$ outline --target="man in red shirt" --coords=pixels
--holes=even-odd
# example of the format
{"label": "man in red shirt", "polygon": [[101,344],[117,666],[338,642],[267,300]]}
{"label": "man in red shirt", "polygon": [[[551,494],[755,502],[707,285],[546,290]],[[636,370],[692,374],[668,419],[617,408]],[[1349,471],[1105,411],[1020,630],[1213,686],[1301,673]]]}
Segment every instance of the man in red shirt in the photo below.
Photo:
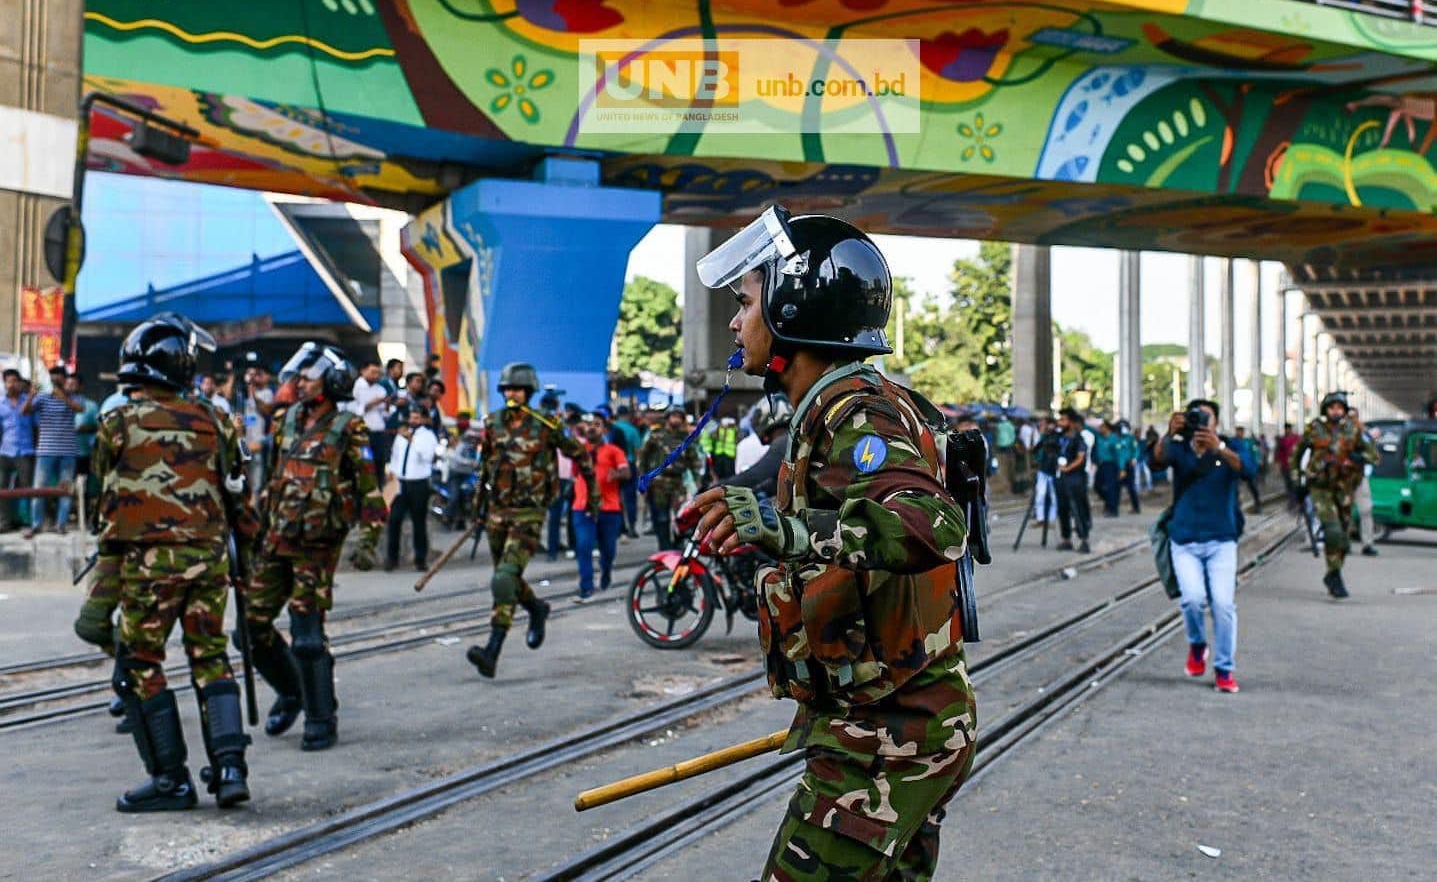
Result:
{"label": "man in red shirt", "polygon": [[1274,455],[1274,459],[1283,476],[1290,508],[1296,504],[1295,488],[1289,472],[1290,461],[1292,453],[1300,441],[1300,436],[1295,432],[1292,423],[1285,423],[1283,435],[1278,439]]}
{"label": "man in red shirt", "polygon": [[587,502],[589,495],[586,480],[580,475],[575,475],[572,517],[577,564],[579,568],[580,590],[575,603],[586,603],[592,599],[594,592],[592,554],[598,544],[601,572],[599,590],[609,590],[618,539],[624,527],[620,485],[631,476],[630,465],[622,449],[606,440],[602,421],[595,414],[585,414],[575,429],[575,437],[588,449],[595,466],[595,479],[600,486],[601,501],[597,514],[588,510]]}

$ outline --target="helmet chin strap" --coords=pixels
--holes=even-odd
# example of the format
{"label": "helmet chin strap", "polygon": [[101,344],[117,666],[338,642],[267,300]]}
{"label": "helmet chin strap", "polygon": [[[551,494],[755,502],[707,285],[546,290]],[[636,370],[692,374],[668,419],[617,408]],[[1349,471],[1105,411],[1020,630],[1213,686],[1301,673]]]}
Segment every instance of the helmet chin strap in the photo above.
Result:
{"label": "helmet chin strap", "polygon": [[780,382],[780,377],[790,364],[792,358],[796,352],[796,348],[790,344],[782,343],[775,341],[771,348],[771,358],[765,366],[765,372],[763,378],[763,388],[766,395],[772,396],[783,391]]}

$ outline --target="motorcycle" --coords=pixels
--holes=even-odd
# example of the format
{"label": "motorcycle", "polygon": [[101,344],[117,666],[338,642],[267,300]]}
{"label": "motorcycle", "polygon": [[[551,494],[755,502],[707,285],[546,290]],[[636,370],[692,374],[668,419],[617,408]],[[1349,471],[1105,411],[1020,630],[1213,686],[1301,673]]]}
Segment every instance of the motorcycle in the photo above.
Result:
{"label": "motorcycle", "polygon": [[676,524],[674,528],[684,530],[682,551],[666,550],[653,554],[635,576],[630,588],[627,617],[636,635],[649,646],[662,649],[680,649],[693,645],[709,629],[717,609],[722,609],[726,617],[726,633],[731,633],[735,617],[741,612],[748,620],[757,622],[759,601],[756,574],[761,566],[772,564],[772,560],[754,545],[742,545],[729,555],[718,556],[709,544],[693,535],[693,524]]}
{"label": "motorcycle", "polygon": [[[478,484],[478,475],[472,473],[463,477],[460,483],[460,495],[457,508],[451,508],[452,495],[449,482],[442,476],[440,470],[436,468],[431,477],[430,513],[442,523],[446,528],[462,530],[466,527],[465,522],[472,510],[474,497]],[[452,523],[448,514],[452,511],[458,512]]]}

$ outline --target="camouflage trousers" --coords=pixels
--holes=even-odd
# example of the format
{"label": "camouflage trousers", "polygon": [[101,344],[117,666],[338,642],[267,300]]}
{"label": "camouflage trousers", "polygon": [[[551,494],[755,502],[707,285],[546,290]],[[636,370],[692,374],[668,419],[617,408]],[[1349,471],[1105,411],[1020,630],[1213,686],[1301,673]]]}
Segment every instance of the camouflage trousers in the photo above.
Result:
{"label": "camouflage trousers", "polygon": [[341,543],[330,547],[317,546],[306,548],[303,556],[269,554],[256,563],[246,593],[246,621],[249,627],[250,638],[254,646],[270,646],[275,634],[274,621],[287,603],[297,616],[319,611],[322,619],[333,606],[333,577],[342,549]]}
{"label": "camouflage trousers", "polygon": [[1313,488],[1311,494],[1316,518],[1321,524],[1323,531],[1323,542],[1327,572],[1340,571],[1350,548],[1349,532],[1352,522],[1352,494],[1338,489],[1325,489]]}
{"label": "camouflage trousers", "polygon": [[910,691],[907,686],[872,706],[857,708],[845,715],[801,715],[795,726],[798,741],[804,744],[806,767],[775,838],[762,877],[765,882],[808,882],[812,880],[928,880],[936,871],[940,829],[945,807],[970,772],[976,749],[976,715],[970,683],[960,654],[915,676],[918,685]]}
{"label": "camouflage trousers", "polygon": [[495,567],[495,573],[490,585],[493,602],[491,617],[491,627],[506,629],[511,626],[516,604],[528,604],[536,596],[523,577],[523,569],[542,543],[540,539],[545,515],[545,509],[504,509],[490,512],[485,527]]}
{"label": "camouflage trousers", "polygon": [[120,563],[121,604],[120,641],[125,651],[117,659],[117,681],[145,701],[168,688],[164,668],[168,636],[177,620],[182,624],[183,642],[196,688],[232,678],[223,623],[229,588],[226,551],[223,546],[179,545],[126,545]]}

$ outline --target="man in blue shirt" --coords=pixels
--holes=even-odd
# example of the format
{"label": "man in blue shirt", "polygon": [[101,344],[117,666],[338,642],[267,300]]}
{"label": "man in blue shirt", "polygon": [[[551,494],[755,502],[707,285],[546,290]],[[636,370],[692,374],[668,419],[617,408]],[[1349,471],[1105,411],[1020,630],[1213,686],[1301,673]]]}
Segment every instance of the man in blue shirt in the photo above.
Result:
{"label": "man in blue shirt", "polygon": [[[0,488],[27,487],[32,485],[35,460],[35,418],[23,410],[29,396],[23,392],[24,382],[17,370],[8,369],[3,372],[5,395],[0,401]],[[18,513],[19,501],[0,501],[0,532],[7,532],[16,528],[18,519],[25,516]]]}
{"label": "man in blue shirt", "polygon": [[1241,481],[1251,479],[1257,468],[1248,446],[1216,434],[1218,404],[1207,400],[1193,400],[1186,412],[1172,414],[1167,434],[1155,445],[1152,457],[1155,467],[1173,467],[1174,500],[1168,529],[1173,567],[1181,590],[1180,602],[1190,647],[1185,669],[1188,676],[1202,677],[1209,654],[1203,610],[1206,603],[1212,609],[1215,689],[1228,694],[1239,690],[1233,673],[1237,630],[1235,599],[1237,545],[1241,530],[1238,490]]}
{"label": "man in blue shirt", "polygon": [[[71,395],[72,387],[68,386],[68,371],[64,365],[55,365],[49,372],[51,387],[48,393],[30,395],[20,409],[23,414],[33,414],[39,431],[35,451],[34,488],[41,488],[59,485],[68,489],[73,487],[78,449],[75,415],[83,411],[83,403]],[[42,527],[47,507],[45,498],[35,498],[31,504],[31,527],[24,532],[24,538],[32,538]],[[65,534],[73,498],[68,494],[59,498],[54,528],[57,533]]]}

